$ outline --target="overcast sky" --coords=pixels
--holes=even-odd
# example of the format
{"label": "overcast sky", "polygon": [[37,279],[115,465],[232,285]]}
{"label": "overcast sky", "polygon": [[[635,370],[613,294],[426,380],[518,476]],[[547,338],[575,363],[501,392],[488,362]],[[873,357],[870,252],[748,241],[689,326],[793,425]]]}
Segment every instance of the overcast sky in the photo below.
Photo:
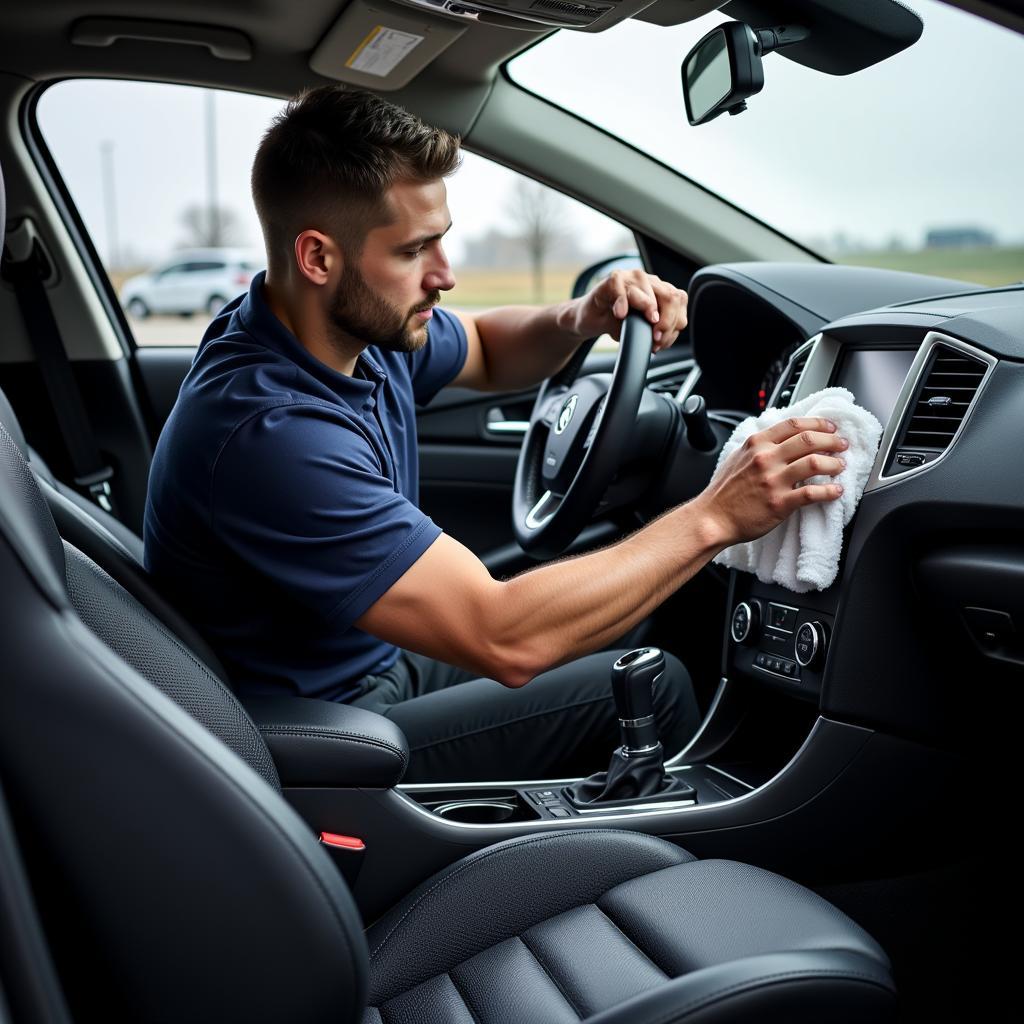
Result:
{"label": "overcast sky", "polygon": [[[724,18],[716,14],[670,30],[629,21],[601,34],[559,32],[514,61],[511,70],[516,79],[626,138],[791,235],[810,242],[842,233],[879,246],[895,235],[916,246],[929,226],[970,225],[991,229],[1003,242],[1024,242],[1024,201],[1020,184],[1024,159],[1024,39],[932,0],[910,0],[926,23],[923,39],[904,53],[853,76],[833,77],[809,71],[775,54],[765,57],[766,86],[742,114],[693,129],[686,123],[679,83],[679,64],[697,38]],[[61,83],[46,91],[38,110],[45,137],[102,255],[110,257],[112,215],[121,251],[145,260],[160,260],[186,239],[180,216],[186,206],[207,201],[204,91],[180,86],[84,80]],[[249,194],[248,179],[254,148],[280,101],[220,92],[215,103],[219,203],[238,212],[249,245],[261,242]],[[466,238],[492,226],[509,228],[505,199],[515,175],[471,154],[448,188],[454,225],[448,249],[457,264]],[[576,204],[572,225],[596,252],[616,247],[616,225]],[[105,203],[101,146],[110,143],[114,202]]]}

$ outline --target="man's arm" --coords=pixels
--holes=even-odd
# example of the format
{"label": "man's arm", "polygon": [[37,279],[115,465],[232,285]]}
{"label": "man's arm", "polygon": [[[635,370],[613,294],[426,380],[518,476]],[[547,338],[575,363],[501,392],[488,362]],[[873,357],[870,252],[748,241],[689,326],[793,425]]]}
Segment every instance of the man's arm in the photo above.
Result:
{"label": "man's arm", "polygon": [[540,672],[603,646],[639,622],[724,547],[765,534],[802,505],[838,498],[842,488],[833,484],[794,487],[798,482],[818,474],[837,475],[843,467],[841,460],[823,453],[841,451],[847,446],[827,420],[795,417],[751,437],[727,462],[721,473],[703,493],[610,548],[534,569],[506,582],[495,581],[474,554],[443,534],[357,622],[358,627],[391,643],[499,680],[509,686],[522,686]]}
{"label": "man's arm", "polygon": [[608,333],[617,338],[622,322],[630,308],[642,311],[653,325],[656,351],[671,345],[686,324],[686,293],[640,270],[613,273],[585,296],[546,307],[513,306],[497,308],[476,314],[455,311],[467,334],[467,361],[452,384],[482,390],[515,390],[532,386],[561,369],[584,339]]}

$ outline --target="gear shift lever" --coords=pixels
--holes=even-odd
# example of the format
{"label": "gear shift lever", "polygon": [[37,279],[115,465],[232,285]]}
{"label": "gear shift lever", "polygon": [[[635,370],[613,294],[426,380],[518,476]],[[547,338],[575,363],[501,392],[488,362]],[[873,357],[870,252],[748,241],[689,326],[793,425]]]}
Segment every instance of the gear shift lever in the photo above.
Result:
{"label": "gear shift lever", "polygon": [[611,671],[612,689],[618,715],[623,749],[627,756],[652,751],[656,745],[660,746],[654,714],[653,695],[653,683],[664,672],[665,660],[663,653],[657,648],[648,647],[629,652],[614,663]]}
{"label": "gear shift lever", "polygon": [[613,806],[669,799],[677,800],[696,799],[694,788],[664,772],[662,745],[659,740],[653,702],[653,684],[665,669],[665,657],[659,648],[648,647],[634,650],[618,659],[611,668],[612,688],[618,715],[622,745],[613,752],[608,771],[599,773],[566,788],[565,795],[577,807]]}

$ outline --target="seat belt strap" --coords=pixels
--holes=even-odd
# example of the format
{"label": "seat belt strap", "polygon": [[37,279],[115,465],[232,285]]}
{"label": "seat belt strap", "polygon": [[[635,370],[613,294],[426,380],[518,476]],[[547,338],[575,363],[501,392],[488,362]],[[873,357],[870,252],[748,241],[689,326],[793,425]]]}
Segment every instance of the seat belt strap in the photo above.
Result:
{"label": "seat belt strap", "polygon": [[103,458],[96,443],[44,285],[50,273],[50,264],[37,238],[33,237],[27,253],[22,259],[15,259],[8,244],[3,249],[2,276],[13,285],[16,297],[73,470],[75,486],[106,512],[116,514],[111,484],[114,474],[113,469]]}

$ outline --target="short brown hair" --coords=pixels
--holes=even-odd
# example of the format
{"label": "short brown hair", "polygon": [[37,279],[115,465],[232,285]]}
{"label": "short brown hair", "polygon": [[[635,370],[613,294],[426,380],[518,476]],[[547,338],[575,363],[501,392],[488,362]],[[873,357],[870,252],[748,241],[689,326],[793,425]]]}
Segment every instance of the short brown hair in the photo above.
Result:
{"label": "short brown hair", "polygon": [[455,172],[459,163],[459,138],[442,129],[430,126],[411,114],[369,92],[341,86],[324,86],[307,90],[292,98],[263,136],[254,160],[251,181],[254,202],[263,231],[269,263],[273,269],[286,256],[295,237],[309,227],[328,233],[347,253],[359,253],[368,231],[390,219],[384,195],[396,180],[433,181]]}

